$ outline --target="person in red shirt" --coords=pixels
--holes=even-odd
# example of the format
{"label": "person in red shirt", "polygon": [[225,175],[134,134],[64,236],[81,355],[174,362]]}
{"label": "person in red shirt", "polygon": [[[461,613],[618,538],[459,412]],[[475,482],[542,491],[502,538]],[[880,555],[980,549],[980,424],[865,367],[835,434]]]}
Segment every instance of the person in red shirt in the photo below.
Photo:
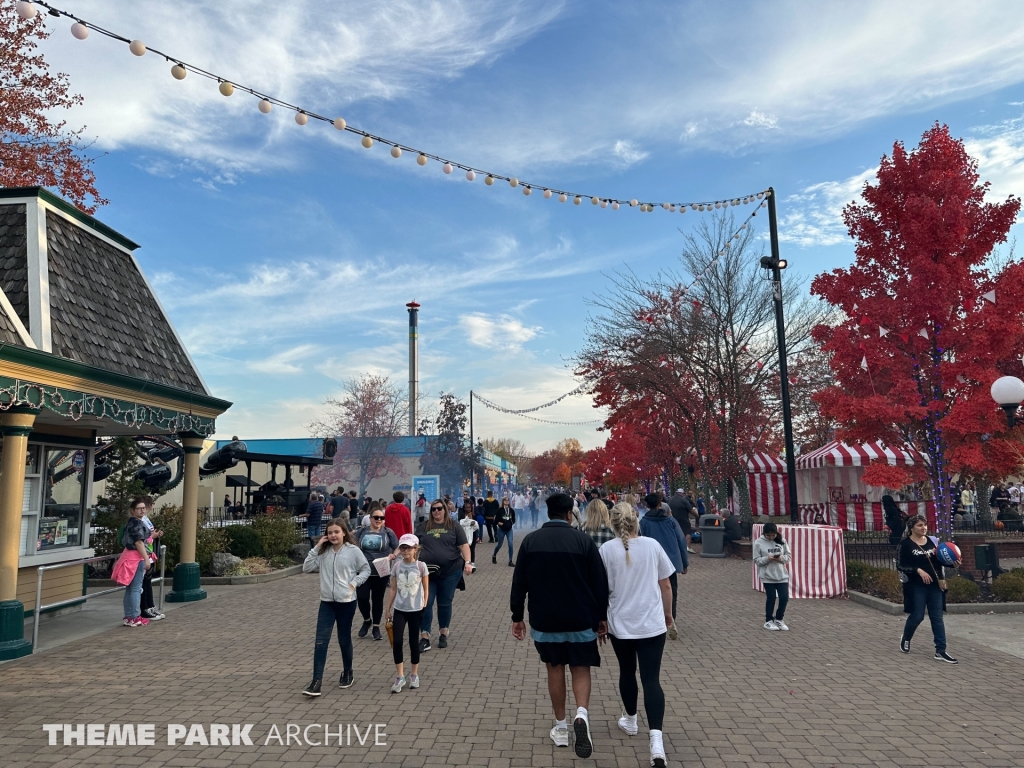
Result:
{"label": "person in red shirt", "polygon": [[404,492],[396,491],[393,495],[394,501],[385,508],[385,526],[391,529],[399,539],[403,535],[413,533],[412,518],[410,509],[403,504],[405,497]]}

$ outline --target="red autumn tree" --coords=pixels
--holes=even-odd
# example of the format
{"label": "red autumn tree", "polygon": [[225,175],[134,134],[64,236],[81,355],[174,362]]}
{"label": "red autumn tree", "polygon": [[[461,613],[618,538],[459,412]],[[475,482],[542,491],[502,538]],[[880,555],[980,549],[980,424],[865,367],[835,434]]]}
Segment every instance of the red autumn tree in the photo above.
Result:
{"label": "red autumn tree", "polygon": [[44,24],[44,14],[38,13],[32,19],[22,20],[17,13],[15,0],[0,0],[0,187],[37,186],[51,187],[87,213],[94,213],[97,207],[107,203],[97,192],[91,158],[86,155],[82,143],[83,129],[69,132],[64,121],[53,121],[53,110],[66,109],[82,103],[82,96],[70,94],[68,76],[62,73],[51,74],[43,55],[37,52],[38,43],[50,36]]}
{"label": "red autumn tree", "polygon": [[[1006,474],[1019,463],[1002,414],[993,404],[987,390],[996,378],[1020,364],[1018,358],[1024,349],[1024,264],[1012,263],[993,275],[985,264],[995,245],[1004,241],[1021,205],[1014,196],[996,204],[983,201],[989,184],[980,184],[976,163],[945,126],[934,125],[911,152],[896,142],[891,158],[883,156],[875,184],[865,183],[862,204],[851,203],[844,210],[844,220],[856,244],[854,266],[817,276],[811,291],[845,312],[846,320],[814,328],[814,336],[828,356],[837,383],[816,396],[824,412],[839,422],[841,438],[859,441],[885,440],[895,445],[908,443],[930,459],[927,472],[937,507],[940,530],[948,534],[951,522],[951,474],[961,472]],[[885,482],[895,482],[889,471]]]}

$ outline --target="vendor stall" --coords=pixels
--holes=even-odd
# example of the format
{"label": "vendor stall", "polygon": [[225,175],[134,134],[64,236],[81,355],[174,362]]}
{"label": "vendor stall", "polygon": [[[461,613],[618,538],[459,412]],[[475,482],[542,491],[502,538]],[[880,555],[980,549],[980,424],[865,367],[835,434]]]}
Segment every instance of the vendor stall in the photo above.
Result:
{"label": "vendor stall", "polygon": [[[892,466],[921,466],[927,459],[910,447],[894,448],[879,442],[853,445],[833,442],[821,448],[799,457],[796,462],[799,509],[802,522],[832,524],[847,530],[860,531],[881,530],[885,524],[881,500],[887,489],[865,485],[863,475],[868,465],[874,462],[884,462]],[[930,521],[934,521],[935,511],[933,502],[918,498],[895,498],[904,513],[925,514]]]}
{"label": "vendor stall", "polygon": [[[790,598],[825,598],[836,597],[846,592],[846,570],[843,529],[835,526],[815,525],[778,525],[778,532],[790,547],[792,557],[790,565]],[[756,562],[753,566],[753,589],[764,591],[763,583],[758,579]],[[764,524],[755,524],[752,533],[752,540],[759,538]]]}
{"label": "vendor stall", "polygon": [[[753,516],[789,516],[789,497],[785,462],[780,458],[764,453],[759,453],[748,456],[741,457],[740,462],[745,462],[747,470],[747,482]],[[737,497],[737,490],[734,483],[732,495],[729,499],[729,511],[735,515],[740,513]]]}

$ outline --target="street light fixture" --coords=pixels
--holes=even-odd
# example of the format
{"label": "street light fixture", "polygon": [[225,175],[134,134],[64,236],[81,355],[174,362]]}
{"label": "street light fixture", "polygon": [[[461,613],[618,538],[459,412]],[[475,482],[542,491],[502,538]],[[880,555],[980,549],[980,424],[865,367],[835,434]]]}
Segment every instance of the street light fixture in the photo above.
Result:
{"label": "street light fixture", "polygon": [[1014,376],[1003,376],[995,381],[991,386],[990,393],[993,399],[1006,414],[1008,426],[1012,428],[1015,424],[1016,411],[1024,399],[1024,381]]}

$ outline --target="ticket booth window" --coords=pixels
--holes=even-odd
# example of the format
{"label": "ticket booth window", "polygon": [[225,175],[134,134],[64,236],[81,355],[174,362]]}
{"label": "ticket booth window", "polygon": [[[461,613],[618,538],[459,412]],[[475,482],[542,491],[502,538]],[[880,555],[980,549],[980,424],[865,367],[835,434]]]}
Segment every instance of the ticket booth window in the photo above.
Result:
{"label": "ticket booth window", "polygon": [[88,452],[82,449],[46,446],[44,452],[41,509],[36,539],[36,552],[42,552],[61,547],[79,546],[82,542],[82,527],[87,479]]}

